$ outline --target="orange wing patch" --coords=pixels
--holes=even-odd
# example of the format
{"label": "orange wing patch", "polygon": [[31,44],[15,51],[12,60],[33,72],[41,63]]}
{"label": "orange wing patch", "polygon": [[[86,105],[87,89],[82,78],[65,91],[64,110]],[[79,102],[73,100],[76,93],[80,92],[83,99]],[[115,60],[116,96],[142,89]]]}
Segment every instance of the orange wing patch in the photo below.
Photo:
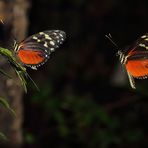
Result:
{"label": "orange wing patch", "polygon": [[42,63],[44,61],[44,57],[41,55],[43,54],[36,50],[31,51],[33,50],[19,50],[17,56],[18,54],[18,56],[22,63],[26,64],[27,66],[27,64],[30,65],[34,65]]}
{"label": "orange wing patch", "polygon": [[126,65],[125,64],[127,71],[134,77],[138,77],[136,78],[140,77],[143,77],[147,75],[148,75],[148,60],[147,59],[145,60],[129,60]]}

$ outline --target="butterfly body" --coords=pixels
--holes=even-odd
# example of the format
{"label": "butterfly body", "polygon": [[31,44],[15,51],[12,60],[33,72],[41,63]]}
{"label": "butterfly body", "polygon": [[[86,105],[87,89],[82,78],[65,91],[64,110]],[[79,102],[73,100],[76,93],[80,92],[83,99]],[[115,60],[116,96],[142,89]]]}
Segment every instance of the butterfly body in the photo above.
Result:
{"label": "butterfly body", "polygon": [[124,65],[128,75],[131,87],[134,89],[136,88],[134,80],[134,78],[140,79],[144,79],[148,77],[148,33],[139,38],[134,45],[127,50],[128,51],[123,51],[123,53],[120,49],[117,54],[119,55],[119,59],[121,63],[122,64]]}
{"label": "butterfly body", "polygon": [[51,52],[52,52],[62,44],[66,37],[66,33],[60,30],[48,30],[46,31],[40,32],[29,37],[23,41],[19,44],[16,44],[14,49],[17,57],[24,65],[29,67],[33,69],[38,69],[36,68],[42,65],[49,59]]}

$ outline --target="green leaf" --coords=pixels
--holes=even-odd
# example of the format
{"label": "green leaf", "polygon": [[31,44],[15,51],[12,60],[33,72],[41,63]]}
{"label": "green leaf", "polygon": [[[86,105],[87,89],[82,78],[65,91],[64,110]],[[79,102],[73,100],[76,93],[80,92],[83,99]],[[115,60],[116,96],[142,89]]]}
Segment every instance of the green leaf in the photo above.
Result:
{"label": "green leaf", "polygon": [[36,142],[35,136],[31,133],[26,133],[25,136],[25,140],[28,144],[32,144]]}
{"label": "green leaf", "polygon": [[0,68],[0,73],[4,75],[10,79],[12,79],[12,77],[10,76],[5,72],[1,69]]}
{"label": "green leaf", "polygon": [[12,58],[13,56],[12,52],[9,50],[5,48],[0,47],[0,54],[7,57],[8,58]]}
{"label": "green leaf", "polygon": [[[14,69],[16,72],[18,76],[21,81],[22,85],[23,86],[26,93],[27,93],[27,89],[26,84],[27,86],[26,78],[29,78],[37,89],[38,90],[39,90],[38,86],[36,84],[31,78],[28,74],[25,67],[18,62],[17,63],[17,59],[13,56],[13,52],[7,49],[0,47],[0,54],[8,59],[8,60],[10,64]],[[4,71],[0,70],[0,74],[1,73],[9,77],[9,78],[11,77],[7,75]]]}
{"label": "green leaf", "polygon": [[22,71],[18,71],[16,68],[15,70],[19,78],[24,89],[27,94],[27,89],[26,85],[27,83],[25,79]]}
{"label": "green leaf", "polygon": [[6,136],[1,132],[0,133],[0,140],[8,140]]}
{"label": "green leaf", "polygon": [[37,85],[26,71],[25,75],[27,75],[25,76],[29,78],[38,91],[40,91],[39,87]]}
{"label": "green leaf", "polygon": [[12,109],[6,100],[7,99],[4,99],[0,97],[0,104],[1,104],[7,109],[15,116],[16,116],[16,114],[14,110]]}

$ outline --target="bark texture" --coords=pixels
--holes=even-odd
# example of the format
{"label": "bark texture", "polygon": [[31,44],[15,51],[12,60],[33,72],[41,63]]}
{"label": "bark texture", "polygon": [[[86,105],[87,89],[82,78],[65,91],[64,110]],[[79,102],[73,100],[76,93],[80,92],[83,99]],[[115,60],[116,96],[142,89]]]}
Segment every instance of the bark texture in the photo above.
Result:
{"label": "bark texture", "polygon": [[[15,111],[17,115],[17,117],[13,117],[8,111],[0,106],[0,114],[1,112],[0,119],[0,132],[2,132],[8,137],[9,141],[5,142],[2,142],[2,146],[1,144],[0,147],[7,147],[18,148],[22,146],[23,140],[22,132],[23,112],[23,104],[22,102],[23,90],[17,77],[14,72],[12,68],[9,67],[7,61],[4,59],[0,61],[0,68],[2,68],[13,77],[13,81],[12,79],[7,79],[6,77],[2,76],[0,78],[1,83],[0,84],[0,96],[3,97],[7,98],[10,105]],[[8,41],[11,35],[15,37],[18,41],[22,40],[26,36],[28,25],[27,13],[29,6],[29,2],[26,0],[2,0],[4,1],[0,1],[0,19],[2,19],[4,23],[5,24],[0,26],[3,28],[3,33],[5,37],[5,42],[8,43]]]}

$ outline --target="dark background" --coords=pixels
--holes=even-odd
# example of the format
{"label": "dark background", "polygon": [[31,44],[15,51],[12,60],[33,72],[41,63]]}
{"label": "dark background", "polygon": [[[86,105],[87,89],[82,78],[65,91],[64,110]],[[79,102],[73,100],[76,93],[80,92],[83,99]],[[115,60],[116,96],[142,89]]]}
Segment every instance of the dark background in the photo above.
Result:
{"label": "dark background", "polygon": [[119,60],[116,56],[116,49],[104,35],[111,33],[114,41],[118,44],[120,49],[124,49],[127,45],[131,45],[137,38],[147,32],[148,22],[148,0],[90,0],[92,1],[84,0],[32,0],[30,9],[28,13],[29,19],[29,25],[28,36],[43,30],[59,29],[66,32],[67,38],[63,45],[52,54],[50,60],[36,71],[30,70],[28,67],[28,72],[41,89],[38,93],[30,83],[28,90],[28,94],[24,94],[24,116],[23,131],[25,139],[24,147],[49,148],[68,148],[83,147],[88,148],[133,147],[137,148],[142,147],[148,147],[147,132],[148,116],[147,103],[148,97],[147,89],[148,87],[147,80],[136,80],[137,90],[131,89],[124,71],[119,64]]}

